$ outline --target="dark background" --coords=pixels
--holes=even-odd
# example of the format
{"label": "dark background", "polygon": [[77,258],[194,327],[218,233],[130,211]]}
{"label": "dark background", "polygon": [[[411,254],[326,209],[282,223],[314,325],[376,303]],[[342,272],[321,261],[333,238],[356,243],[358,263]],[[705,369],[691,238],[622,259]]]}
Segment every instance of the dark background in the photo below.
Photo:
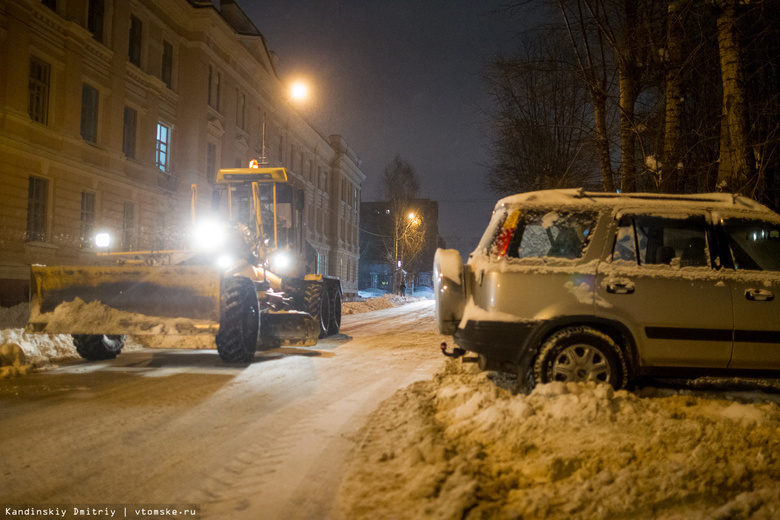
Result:
{"label": "dark background", "polygon": [[482,75],[487,61],[502,52],[510,52],[517,33],[531,20],[514,20],[502,7],[502,1],[332,1],[294,0],[285,2],[245,0],[239,4],[266,38],[269,49],[278,55],[278,73],[285,84],[300,79],[309,85],[310,98],[300,110],[323,135],[341,134],[362,160],[362,169],[367,177],[363,187],[363,201],[381,200],[379,177],[397,153],[413,165],[421,182],[420,197],[433,199],[439,202],[439,232],[449,246],[466,255],[474,249],[497,199],[486,187],[489,135],[486,112],[490,105]]}

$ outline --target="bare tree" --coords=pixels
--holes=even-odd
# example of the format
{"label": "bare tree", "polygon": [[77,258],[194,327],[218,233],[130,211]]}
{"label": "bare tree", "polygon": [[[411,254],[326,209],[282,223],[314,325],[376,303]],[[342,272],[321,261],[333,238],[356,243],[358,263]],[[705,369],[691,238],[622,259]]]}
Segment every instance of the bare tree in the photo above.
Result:
{"label": "bare tree", "polygon": [[419,181],[413,166],[397,154],[393,160],[383,170],[381,189],[384,196],[389,203],[389,207],[392,230],[392,240],[385,242],[388,256],[394,264],[393,290],[397,291],[401,280],[399,273],[404,270],[414,273],[415,261],[422,251],[424,246],[424,223],[414,202],[418,198]]}
{"label": "bare tree", "polygon": [[494,124],[494,138],[491,148],[493,163],[488,184],[493,191],[501,195],[540,189],[599,185],[598,169],[594,167],[595,153],[589,116],[588,92],[577,79],[570,50],[546,33],[540,33],[541,40],[527,39],[521,56],[494,60],[488,65],[486,76],[495,107],[492,117]]}

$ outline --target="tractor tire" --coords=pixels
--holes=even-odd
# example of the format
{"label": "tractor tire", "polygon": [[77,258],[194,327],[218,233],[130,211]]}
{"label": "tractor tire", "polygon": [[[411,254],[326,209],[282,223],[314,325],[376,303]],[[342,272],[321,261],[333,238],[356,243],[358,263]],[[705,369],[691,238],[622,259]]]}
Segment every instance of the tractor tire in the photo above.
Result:
{"label": "tractor tire", "polygon": [[339,334],[342,315],[342,294],[340,289],[335,289],[331,302],[330,320],[328,330],[328,335],[335,335]]}
{"label": "tractor tire", "polygon": [[257,294],[251,280],[243,277],[235,277],[225,280],[222,295],[222,308],[219,331],[216,337],[217,350],[222,360],[227,363],[249,363],[254,356],[258,343],[260,324],[260,315]]}
{"label": "tractor tire", "polygon": [[308,313],[318,321],[320,328],[319,338],[327,337],[331,322],[330,304],[328,292],[324,283],[320,282],[313,282],[307,284],[305,289],[303,310]]}
{"label": "tractor tire", "polygon": [[124,345],[125,337],[121,335],[103,335],[73,334],[72,338],[74,346],[81,357],[87,360],[94,361],[113,359],[120,353]]}

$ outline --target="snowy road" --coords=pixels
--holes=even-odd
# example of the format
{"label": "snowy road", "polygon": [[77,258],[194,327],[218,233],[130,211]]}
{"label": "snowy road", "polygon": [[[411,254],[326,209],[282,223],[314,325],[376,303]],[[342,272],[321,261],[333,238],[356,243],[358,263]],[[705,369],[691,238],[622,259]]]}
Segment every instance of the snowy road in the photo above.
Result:
{"label": "snowy road", "polygon": [[394,308],[344,317],[342,334],[308,349],[284,349],[258,354],[249,366],[225,366],[214,351],[145,349],[122,353],[116,360],[104,362],[72,362],[50,371],[0,381],[0,504],[198,504],[203,518],[323,518],[331,516],[349,452],[362,441],[358,434],[372,410],[397,390],[434,374],[445,363],[437,347],[442,338],[438,335],[433,316],[433,302],[423,301]]}

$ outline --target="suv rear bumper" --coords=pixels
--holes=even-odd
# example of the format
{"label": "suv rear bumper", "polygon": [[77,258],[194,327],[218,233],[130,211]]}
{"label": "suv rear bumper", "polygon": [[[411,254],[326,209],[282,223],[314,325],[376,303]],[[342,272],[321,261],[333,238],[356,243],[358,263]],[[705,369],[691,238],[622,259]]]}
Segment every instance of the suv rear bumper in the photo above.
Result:
{"label": "suv rear bumper", "polygon": [[464,349],[484,356],[491,361],[502,363],[519,363],[527,352],[529,341],[540,328],[541,321],[526,322],[473,321],[469,319],[464,328],[458,328],[453,335],[454,340],[457,345]]}

